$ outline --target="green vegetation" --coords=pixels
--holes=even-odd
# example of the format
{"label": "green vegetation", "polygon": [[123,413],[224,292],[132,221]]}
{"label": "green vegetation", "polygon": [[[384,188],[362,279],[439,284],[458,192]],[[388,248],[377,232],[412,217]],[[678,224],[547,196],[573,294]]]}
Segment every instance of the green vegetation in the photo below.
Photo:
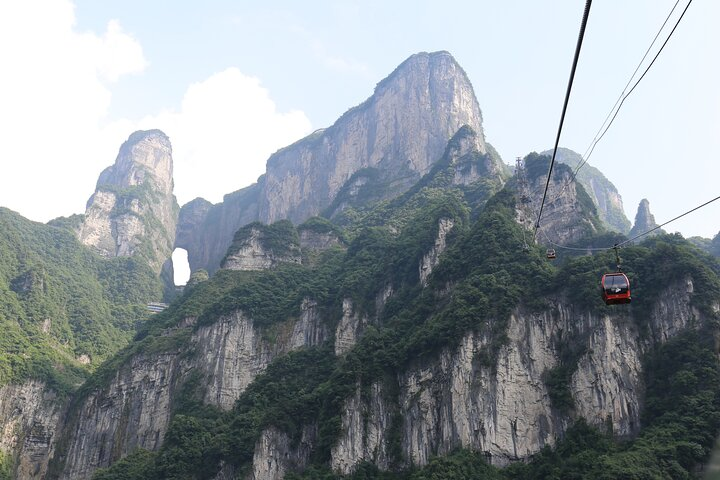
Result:
{"label": "green vegetation", "polygon": [[[633,285],[633,306],[612,307],[633,322],[652,348],[644,360],[647,388],[640,436],[625,443],[578,420],[554,448],[543,449],[529,464],[517,464],[501,470],[487,464],[484,454],[460,449],[421,468],[408,467],[399,442],[403,419],[398,402],[398,375],[419,362],[432,361],[445,349],[452,348],[471,331],[488,340],[475,359],[480,367],[495,369],[498,353],[507,342],[507,326],[512,311],[519,307],[530,312],[547,312],[555,298],[566,298],[579,312],[601,314],[612,311],[600,301],[598,283],[602,273],[614,268],[614,254],[609,251],[590,256],[566,256],[557,267],[547,262],[539,248],[523,251],[523,232],[515,221],[514,195],[508,188],[483,201],[495,187],[485,185],[478,190],[448,187],[445,169],[439,168],[408,194],[357,214],[355,222],[343,229],[348,247],[329,249],[310,265],[286,265],[264,272],[222,272],[190,289],[166,311],[143,326],[132,345],[100,370],[88,385],[100,385],[136,352],[181,351],[192,328],[210,324],[239,309],[248,315],[268,340],[288,321],[298,316],[305,297],[316,301],[330,332],[341,315],[342,299],[351,298],[356,312],[371,319],[354,348],[337,358],[330,343],[280,356],[243,393],[232,410],[226,413],[202,404],[202,380],[195,377],[182,388],[163,447],[153,455],[142,451],[98,474],[104,480],[124,478],[214,478],[222,461],[235,467],[241,476],[248,474],[255,445],[263,431],[272,426],[297,445],[309,425],[318,425],[308,469],[288,475],[288,479],[390,479],[405,480],[444,479],[645,479],[690,478],[706,458],[720,425],[720,371],[713,344],[715,324],[695,326],[660,346],[650,340],[649,311],[670,286],[686,289],[686,278],[694,279],[692,303],[706,318],[719,320],[712,307],[720,296],[719,263],[677,235],[660,236],[620,251]],[[358,393],[366,399],[372,384],[381,384],[392,419],[388,435],[391,470],[383,473],[371,464],[361,464],[354,474],[341,478],[328,469],[330,451],[341,435],[341,420],[346,399]],[[544,376],[554,408],[572,418],[574,406],[568,385],[587,342],[581,329],[571,329],[556,339],[560,362]],[[419,262],[436,240],[439,219],[452,219],[455,226],[447,237],[448,247],[423,289],[419,281]],[[578,246],[603,245],[620,238],[603,231]],[[198,317],[198,324],[167,335],[169,329],[188,316]],[[378,310],[377,295],[391,285],[393,296]]]}
{"label": "green vegetation", "polygon": [[0,450],[0,480],[11,480],[12,476],[12,461],[11,457]]}
{"label": "green vegetation", "polygon": [[223,262],[229,257],[245,246],[251,237],[253,231],[259,232],[259,243],[266,249],[270,251],[276,256],[282,257],[292,255],[299,255],[299,239],[297,231],[291,222],[287,220],[281,220],[270,225],[266,225],[260,222],[253,222],[241,228],[235,233],[233,241]]}
{"label": "green vegetation", "polygon": [[[64,228],[53,227],[32,222],[9,210],[0,208],[0,327],[3,331],[0,341],[0,385],[36,378],[48,382],[51,387],[63,393],[76,388],[92,368],[128,342],[132,337],[138,324],[147,318],[145,303],[161,297],[160,285],[153,272],[139,260],[131,258],[101,259],[79,244],[73,233]],[[88,367],[80,363],[77,358],[87,355],[93,362]]]}

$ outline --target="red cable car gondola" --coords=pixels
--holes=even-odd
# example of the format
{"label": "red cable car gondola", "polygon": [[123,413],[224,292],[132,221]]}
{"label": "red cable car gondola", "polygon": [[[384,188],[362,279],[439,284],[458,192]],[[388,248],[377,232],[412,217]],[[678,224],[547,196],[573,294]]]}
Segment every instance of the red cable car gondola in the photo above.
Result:
{"label": "red cable car gondola", "polygon": [[607,305],[626,304],[631,302],[630,282],[626,275],[620,272],[604,274],[601,280],[601,291],[603,300]]}

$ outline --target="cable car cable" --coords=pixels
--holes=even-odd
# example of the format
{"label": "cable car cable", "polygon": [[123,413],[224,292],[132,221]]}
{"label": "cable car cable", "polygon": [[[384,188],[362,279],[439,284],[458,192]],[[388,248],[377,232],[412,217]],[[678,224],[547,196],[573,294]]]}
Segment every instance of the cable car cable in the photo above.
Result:
{"label": "cable car cable", "polygon": [[646,50],[642,58],[636,67],[617,99],[615,103],[607,115],[590,144],[582,156],[583,160],[576,169],[573,178],[577,175],[577,171],[586,163],[589,157],[588,153],[591,147],[595,142],[598,137],[623,97],[624,94],[647,57],[662,31],[678,5],[680,0],[676,0],[676,1],[672,8],[654,37],[651,43]]}
{"label": "cable car cable", "polygon": [[659,225],[637,235],[631,238],[618,243],[610,247],[588,247],[584,248],[576,247],[569,247],[552,242],[543,230],[543,233],[550,244],[556,247],[568,250],[583,251],[601,251],[621,248],[622,246],[634,241],[677,220],[706,206],[720,199],[720,195],[679,215]]}
{"label": "cable car cable", "polygon": [[719,199],[720,199],[720,196],[706,202],[670,220],[647,231],[637,235],[616,245],[618,247],[624,245],[652,232],[664,226],[697,210]]}
{"label": "cable car cable", "polygon": [[[679,0],[677,0],[653,39],[642,58],[636,67],[633,73],[593,139],[583,155],[581,156],[582,160],[575,169],[570,179],[566,182],[558,196],[562,195],[567,187],[575,180],[580,170],[588,161],[594,151],[595,147],[609,129],[623,104],[625,100],[637,86],[658,57],[682,19],[692,0],[688,3],[668,36],[648,67],[626,95],[625,93],[652,48],[678,5]],[[612,118],[607,126],[605,126],[612,114]]]}
{"label": "cable car cable", "polygon": [[602,133],[593,144],[585,161],[587,161],[594,151],[596,145],[605,135],[617,116],[625,101],[643,79],[655,62],[669,41],[688,9],[692,2],[692,0],[689,1],[677,21],[651,62],[640,77],[626,94],[622,98],[618,107],[609,123]]}
{"label": "cable car cable", "polygon": [[592,0],[587,0],[584,11],[571,70],[562,111],[554,149],[550,164],[545,188],[533,234],[533,241],[535,240],[548,190],[554,163],[560,138],[569,100],[581,48],[587,23]]}

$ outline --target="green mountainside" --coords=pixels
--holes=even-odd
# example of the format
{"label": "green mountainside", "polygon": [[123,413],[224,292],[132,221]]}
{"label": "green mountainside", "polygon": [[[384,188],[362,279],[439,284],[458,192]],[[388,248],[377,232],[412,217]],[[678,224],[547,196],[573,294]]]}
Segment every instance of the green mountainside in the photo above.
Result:
{"label": "green mountainside", "polygon": [[[474,360],[481,365],[496,369],[497,353],[508,342],[507,329],[512,311],[519,307],[534,313],[551,308],[551,298],[565,297],[580,309],[603,316],[614,310],[601,302],[597,290],[599,275],[614,265],[614,256],[608,251],[591,256],[569,256],[558,266],[549,263],[539,247],[523,251],[524,233],[515,220],[515,191],[484,179],[464,185],[452,184],[457,162],[442,162],[404,195],[367,209],[347,208],[335,220],[348,247],[338,245],[322,252],[312,264],[282,264],[269,271],[221,271],[190,289],[167,310],[146,324],[128,349],[98,371],[89,385],[101,385],[136,352],[177,348],[190,334],[182,331],[171,341],[166,333],[188,317],[198,318],[193,330],[220,320],[220,316],[239,309],[250,315],[268,338],[284,320],[297,316],[303,298],[315,299],[330,330],[341,316],[343,298],[351,298],[361,311],[374,312],[378,290],[389,284],[395,290],[377,319],[346,355],[336,357],[331,340],[317,347],[304,348],[279,357],[249,385],[229,412],[205,405],[200,381],[188,382],[182,387],[164,443],[156,453],[139,450],[94,475],[96,480],[127,479],[215,479],[222,465],[232,465],[239,478],[245,478],[252,464],[254,449],[262,431],[272,425],[298,444],[306,424],[317,424],[318,437],[310,456],[310,465],[285,477],[289,479],[595,479],[671,479],[692,478],[707,458],[720,425],[720,368],[715,351],[720,316],[714,307],[720,298],[720,264],[677,235],[655,237],[640,245],[622,249],[626,272],[635,286],[631,320],[649,343],[649,312],[668,286],[690,275],[695,280],[693,306],[711,321],[696,325],[662,344],[656,344],[643,359],[646,390],[641,434],[632,441],[620,441],[574,417],[568,381],[578,364],[580,339],[569,337],[562,363],[548,373],[546,381],[554,407],[576,421],[554,448],[546,447],[528,463],[518,463],[502,470],[489,465],[482,453],[461,450],[433,459],[424,468],[409,466],[401,451],[400,434],[404,420],[395,399],[398,375],[412,363],[435,358],[445,348],[455,346],[469,330],[480,333],[489,345]],[[390,398],[389,472],[362,463],[353,474],[342,477],[329,469],[330,451],[340,436],[343,404],[359,386],[365,396],[378,381]],[[450,219],[454,225],[447,237],[447,249],[423,288],[418,265],[436,240],[441,219]],[[605,236],[585,239],[586,245],[604,241]]]}
{"label": "green mountainside", "polygon": [[4,333],[0,336],[0,386],[33,378],[44,380],[54,389],[63,392],[76,388],[89,372],[130,340],[139,324],[147,318],[145,303],[161,298],[161,283],[146,264],[131,257],[103,259],[80,244],[71,229],[32,222],[5,208],[0,208],[0,327]]}

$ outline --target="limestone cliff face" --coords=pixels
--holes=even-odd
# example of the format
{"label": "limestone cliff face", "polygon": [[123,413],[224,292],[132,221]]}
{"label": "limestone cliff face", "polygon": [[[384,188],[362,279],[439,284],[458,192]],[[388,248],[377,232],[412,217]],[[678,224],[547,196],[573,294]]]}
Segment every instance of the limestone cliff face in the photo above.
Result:
{"label": "limestone cliff face", "polygon": [[[556,164],[549,184],[544,207],[536,240],[543,245],[553,243],[565,245],[575,242],[590,234],[597,232],[601,228],[596,209],[584,188],[574,180],[572,172],[566,165]],[[529,189],[530,203],[517,202],[517,220],[529,230],[534,228],[547,179],[547,170],[550,158],[532,153],[525,158],[525,167]]]}
{"label": "limestone cliff face", "polygon": [[[259,219],[257,212],[257,205],[262,183],[262,179],[259,183],[224,196],[223,202],[208,206],[203,199],[193,201],[183,206],[180,210],[178,225],[178,234],[175,240],[175,246],[186,249],[188,253],[188,260],[191,271],[203,269],[211,273],[219,269],[222,261],[232,243],[236,231],[243,226]],[[199,209],[199,203],[204,205]]]}
{"label": "limestone cliff face", "polygon": [[[570,416],[553,408],[543,376],[558,364],[560,345],[569,341],[579,342],[585,347],[571,380],[570,390],[575,403],[575,414],[600,427],[610,424],[615,435],[625,436],[639,432],[643,383],[642,356],[652,342],[662,342],[684,328],[693,327],[700,319],[700,313],[691,306],[692,280],[671,287],[654,308],[651,318],[651,337],[641,337],[627,311],[599,317],[579,311],[559,300],[552,310],[537,315],[516,309],[509,322],[507,344],[500,349],[496,366],[485,365],[479,357],[489,346],[487,338],[469,332],[456,347],[445,349],[437,358],[419,362],[399,376],[398,414],[402,418],[401,449],[408,464],[425,465],[432,455],[448,453],[459,446],[484,452],[491,462],[498,465],[529,457],[561,435],[570,422]],[[338,471],[349,474],[361,461],[370,461],[386,469],[393,406],[379,383],[370,387],[372,395],[361,396],[359,392],[346,400],[342,423],[342,435],[332,452],[332,466]]]}
{"label": "limestone cliff face", "polygon": [[99,177],[95,193],[89,198],[83,223],[78,230],[78,237],[82,243],[93,248],[103,256],[111,257],[140,255],[147,260],[153,269],[159,273],[163,263],[171,256],[175,235],[178,207],[173,193],[172,162],[172,150],[168,136],[157,130],[134,132],[121,147],[114,165],[104,170]]}
{"label": "limestone cliff face", "polygon": [[[577,180],[584,188],[596,206],[599,217],[609,229],[622,233],[627,233],[631,226],[629,221],[625,216],[622,198],[614,184],[599,170],[586,163],[577,173]],[[557,152],[556,160],[569,166],[574,170],[578,167],[583,160],[581,155],[569,149],[560,147]],[[543,155],[552,155],[552,150],[542,152]]]}
{"label": "limestone cliff face", "polygon": [[[628,235],[632,238],[637,235],[647,232],[657,227],[658,225],[655,221],[654,215],[650,212],[649,201],[646,199],[642,199],[638,206],[634,224]],[[663,229],[658,229],[647,235],[653,236],[665,233]]]}
{"label": "limestone cliff face", "polygon": [[94,390],[84,399],[68,422],[63,433],[67,443],[67,450],[60,455],[64,460],[60,479],[89,479],[97,468],[105,467],[137,448],[155,450],[160,447],[169,424],[173,402],[181,386],[190,378],[198,378],[205,390],[205,402],[228,410],[247,386],[277,356],[301,347],[319,345],[327,338],[327,333],[320,322],[316,304],[309,299],[303,302],[300,318],[286,322],[280,326],[274,342],[268,341],[245,314],[239,311],[226,316],[211,325],[195,328],[195,319],[189,317],[177,327],[166,332],[167,337],[189,335],[189,342],[183,346],[157,353],[137,354],[124,364],[106,386]]}
{"label": "limestone cliff face", "polygon": [[255,222],[239,230],[236,234],[232,244],[222,264],[222,268],[232,270],[255,271],[269,269],[274,267],[281,263],[301,263],[302,257],[297,232],[290,222],[281,222],[268,226]]}
{"label": "limestone cliff face", "polygon": [[13,459],[13,478],[24,479],[37,479],[44,478],[47,471],[48,456],[52,453],[56,439],[57,425],[63,410],[62,403],[51,390],[47,389],[44,383],[36,381],[29,381],[21,385],[6,385],[0,388],[0,451]]}
{"label": "limestone cliff face", "polygon": [[[329,204],[352,174],[363,168],[376,168],[398,181],[394,195],[408,188],[424,174],[441,155],[448,141],[462,125],[468,125],[478,132],[482,132],[482,119],[480,109],[468,78],[449,53],[443,52],[414,54],[377,86],[373,96],[341,117],[334,125],[276,153],[269,159],[263,194],[259,207],[260,218],[266,221],[288,218],[297,222],[317,213],[323,207]],[[480,135],[480,147],[484,153],[484,137]]]}
{"label": "limestone cliff face", "polygon": [[349,110],[329,128],[320,130],[272,155],[268,161],[266,172],[255,185],[226,196],[224,202],[213,207],[202,220],[189,221],[184,215],[180,224],[193,226],[176,241],[176,246],[188,249],[191,268],[217,269],[237,229],[247,223],[258,220],[267,224],[284,218],[299,223],[327,208],[342,189],[358,179],[354,177],[360,171],[371,171],[384,185],[377,200],[402,193],[417,181],[442,155],[448,140],[465,124],[477,133],[476,146],[481,153],[486,152],[480,109],[467,75],[448,52],[419,53],[410,57],[376,87],[374,94],[362,104]]}
{"label": "limestone cliff face", "polygon": [[434,244],[428,252],[423,257],[419,266],[419,275],[420,281],[423,286],[427,286],[428,277],[429,277],[434,267],[438,265],[440,255],[445,251],[447,244],[446,239],[447,235],[454,226],[454,221],[450,218],[441,218],[438,225],[438,233]]}

